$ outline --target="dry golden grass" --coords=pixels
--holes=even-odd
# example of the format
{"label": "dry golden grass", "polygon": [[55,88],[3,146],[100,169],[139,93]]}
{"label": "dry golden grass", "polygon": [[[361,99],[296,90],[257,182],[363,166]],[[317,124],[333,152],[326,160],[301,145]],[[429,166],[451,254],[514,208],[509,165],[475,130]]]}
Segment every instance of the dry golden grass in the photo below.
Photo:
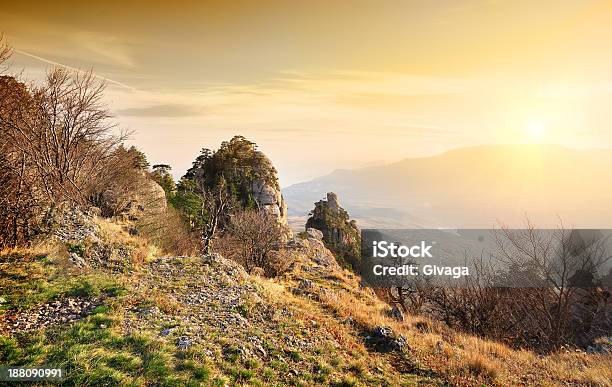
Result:
{"label": "dry golden grass", "polygon": [[123,246],[131,249],[130,257],[133,264],[140,265],[151,260],[155,257],[159,255],[160,251],[155,245],[149,243],[147,239],[141,236],[132,236],[125,229],[132,226],[129,222],[125,222],[111,221],[107,219],[100,218],[96,218],[95,222],[98,228],[98,235],[103,242],[117,246]]}
{"label": "dry golden grass", "polygon": [[485,355],[475,352],[467,352],[462,360],[463,361],[458,362],[459,367],[458,372],[467,371],[473,375],[483,377],[488,380],[494,382],[499,373],[499,365],[494,363]]}
{"label": "dry golden grass", "polygon": [[357,325],[364,329],[370,329],[379,325],[389,326],[396,332],[407,337],[412,352],[421,362],[442,375],[454,385],[470,385],[482,383],[489,385],[540,385],[547,386],[572,384],[602,386],[611,386],[612,374],[612,358],[608,356],[579,353],[560,353],[542,357],[528,350],[515,350],[503,344],[457,332],[445,327],[442,323],[422,317],[405,314],[403,323],[390,318],[387,313],[389,306],[377,298],[374,293],[366,289],[359,290],[356,280],[340,273],[335,276],[340,277],[353,287],[352,291],[337,290],[338,286],[334,284],[335,292],[320,292],[319,299],[324,308],[330,310],[341,319],[352,318]]}
{"label": "dry golden grass", "polygon": [[[342,271],[333,272],[323,278],[299,270],[275,279],[247,275],[246,281],[253,282],[263,290],[268,302],[281,308],[290,307],[294,314],[294,319],[291,323],[306,324],[315,328],[338,344],[334,354],[349,372],[355,375],[371,372],[374,364],[386,374],[390,375],[392,385],[401,384],[397,371],[385,355],[371,352],[364,346],[363,333],[379,325],[389,326],[398,334],[404,335],[408,341],[410,356],[452,385],[540,385],[544,386],[573,385],[612,386],[612,357],[572,352],[554,354],[542,357],[530,351],[513,349],[502,344],[450,330],[441,323],[419,316],[405,314],[403,323],[388,317],[389,306],[378,298],[372,290],[359,288],[359,278],[350,272]],[[128,225],[97,219],[101,239],[105,242],[127,245],[134,248],[136,262],[144,262],[158,254],[158,250],[152,246],[141,236],[131,236],[125,229]],[[26,249],[5,250],[1,254],[44,255],[53,250],[57,253],[65,253],[65,245],[46,243]],[[152,292],[146,295],[167,314],[174,314],[179,306],[172,297],[165,294]],[[310,298],[292,294],[290,289],[296,287],[302,278],[312,278],[316,288],[326,289],[317,291],[317,297]],[[138,270],[129,274],[130,281],[138,281]],[[350,318],[352,322],[348,324],[343,322]]]}

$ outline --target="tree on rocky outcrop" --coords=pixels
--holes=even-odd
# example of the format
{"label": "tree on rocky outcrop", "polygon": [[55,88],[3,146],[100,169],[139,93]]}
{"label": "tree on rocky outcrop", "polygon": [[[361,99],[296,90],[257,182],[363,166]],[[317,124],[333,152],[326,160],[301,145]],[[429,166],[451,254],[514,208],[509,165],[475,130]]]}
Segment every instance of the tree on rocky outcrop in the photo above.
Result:
{"label": "tree on rocky outcrop", "polygon": [[197,181],[204,190],[211,189],[217,186],[222,178],[226,183],[228,192],[242,209],[260,209],[265,210],[275,215],[280,223],[286,224],[286,206],[281,195],[276,170],[269,159],[261,151],[257,150],[257,145],[241,136],[235,136],[229,141],[223,142],[218,150],[203,149],[186,174],[186,178]]}
{"label": "tree on rocky outcrop", "polygon": [[350,219],[347,211],[340,206],[336,194],[331,192],[327,194],[327,200],[322,200],[316,203],[314,209],[309,215],[306,225],[306,229],[311,228],[319,230],[323,233],[323,240],[325,244],[334,254],[341,265],[356,268],[360,260],[361,252],[361,240],[360,233],[355,221]]}
{"label": "tree on rocky outcrop", "polygon": [[203,149],[190,168],[177,185],[172,204],[181,210],[189,220],[192,230],[201,234],[202,246],[203,251],[207,252],[218,232],[226,229],[231,215],[234,211],[255,210],[271,215],[269,219],[280,225],[284,229],[285,235],[289,233],[286,223],[286,206],[280,192],[276,171],[271,162],[263,153],[257,150],[257,145],[241,136],[235,136],[229,141],[223,142],[218,150]]}
{"label": "tree on rocky outcrop", "polygon": [[166,195],[167,200],[171,201],[175,194],[176,190],[176,185],[172,176],[170,172],[173,168],[169,165],[165,164],[157,164],[153,165],[151,175],[152,179],[163,188]]}

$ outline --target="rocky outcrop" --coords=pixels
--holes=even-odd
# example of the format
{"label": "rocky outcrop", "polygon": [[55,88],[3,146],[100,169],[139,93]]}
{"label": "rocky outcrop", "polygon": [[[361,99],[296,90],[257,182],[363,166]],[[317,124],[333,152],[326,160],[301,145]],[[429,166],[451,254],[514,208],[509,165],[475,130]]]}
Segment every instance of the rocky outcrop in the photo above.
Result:
{"label": "rocky outcrop", "polygon": [[164,213],[167,208],[167,202],[165,192],[162,187],[143,173],[135,176],[131,189],[126,191],[115,187],[111,187],[102,193],[99,205],[101,210],[101,215],[107,217],[118,216],[127,220],[135,221],[143,218],[147,218]]}
{"label": "rocky outcrop", "polygon": [[261,209],[274,216],[282,226],[287,226],[287,206],[279,189],[265,182],[259,180],[253,182],[251,186],[253,198]]}
{"label": "rocky outcrop", "polygon": [[356,267],[360,258],[360,233],[355,221],[349,219],[348,213],[340,206],[337,195],[332,192],[327,194],[326,200],[321,200],[315,204],[315,208],[311,213],[306,225],[307,233],[310,228],[318,230],[322,233],[324,245],[332,251],[341,265]]}
{"label": "rocky outcrop", "polygon": [[64,205],[49,213],[49,218],[46,222],[49,230],[40,238],[44,238],[48,236],[64,245],[67,251],[68,261],[73,265],[79,268],[89,267],[94,268],[102,268],[115,272],[124,272],[132,269],[136,262],[144,259],[146,247],[133,235],[139,233],[134,226],[134,222],[126,222],[120,227],[108,220],[99,217],[100,208],[94,207],[82,210],[78,207]]}
{"label": "rocky outcrop", "polygon": [[235,136],[229,141],[223,142],[218,150],[203,149],[201,153],[187,172],[185,178],[194,180],[201,191],[218,192],[219,188],[226,190],[233,203],[233,210],[247,210],[258,209],[273,216],[285,231],[285,236],[289,239],[292,235],[287,223],[287,206],[281,194],[277,173],[271,160],[262,152],[257,149],[257,145],[241,136]]}

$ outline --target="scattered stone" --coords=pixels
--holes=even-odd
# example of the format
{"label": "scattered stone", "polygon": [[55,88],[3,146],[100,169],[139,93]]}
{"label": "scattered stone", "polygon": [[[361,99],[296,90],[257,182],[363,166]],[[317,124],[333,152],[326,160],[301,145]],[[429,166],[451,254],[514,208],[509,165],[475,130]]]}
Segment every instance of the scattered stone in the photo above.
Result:
{"label": "scattered stone", "polygon": [[595,344],[587,347],[586,352],[588,354],[593,354],[612,355],[612,337],[604,337],[597,340]]}
{"label": "scattered stone", "polygon": [[221,262],[222,258],[223,259],[220,254],[214,253],[210,254],[209,254],[202,257],[202,262],[205,264],[210,265]]}
{"label": "scattered stone", "polygon": [[396,352],[402,351],[407,344],[406,338],[402,335],[396,336],[390,327],[382,326],[376,326],[372,331],[369,336],[367,336],[365,340],[379,352]]}
{"label": "scattered stone", "polygon": [[0,331],[7,330],[13,333],[20,332],[74,322],[83,318],[90,314],[93,309],[101,303],[99,299],[69,298],[65,298],[60,300],[56,300],[39,306],[39,307],[11,316],[0,321]]}
{"label": "scattered stone", "polygon": [[70,253],[69,254],[69,259],[71,263],[72,263],[79,268],[83,268],[87,266],[87,264],[83,257],[79,256],[77,253],[73,252],[72,252]]}
{"label": "scattered stone", "polygon": [[292,288],[292,293],[296,295],[310,295],[314,294],[314,285],[312,281],[307,279],[302,279],[296,288]]}
{"label": "scattered stone", "polygon": [[163,337],[170,335],[176,328],[174,327],[170,327],[172,328],[166,328],[164,329],[160,332],[160,336],[164,336]]}
{"label": "scattered stone", "polygon": [[301,280],[298,286],[301,289],[305,290],[309,290],[313,288],[314,286],[312,281],[307,279],[302,279],[304,280]]}
{"label": "scattered stone", "polygon": [[186,336],[182,336],[177,339],[177,347],[181,350],[185,350],[192,346],[193,344],[192,340],[188,337]]}

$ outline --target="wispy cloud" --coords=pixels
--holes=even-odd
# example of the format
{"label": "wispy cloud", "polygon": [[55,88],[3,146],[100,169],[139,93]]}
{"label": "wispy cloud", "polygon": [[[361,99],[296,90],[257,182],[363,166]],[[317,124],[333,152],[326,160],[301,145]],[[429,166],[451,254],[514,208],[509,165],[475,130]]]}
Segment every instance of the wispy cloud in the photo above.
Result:
{"label": "wispy cloud", "polygon": [[160,104],[151,106],[143,107],[120,109],[116,113],[123,116],[150,117],[180,117],[199,116],[204,114],[204,110],[201,106],[174,104]]}
{"label": "wispy cloud", "polygon": [[71,36],[75,43],[75,44],[94,54],[95,56],[108,63],[131,68],[135,67],[135,61],[128,51],[124,41],[115,36],[103,35],[96,33],[84,31],[80,31]]}
{"label": "wispy cloud", "polygon": [[[58,66],[70,69],[79,72],[84,73],[86,71],[51,60],[19,49],[14,48],[13,51],[17,53],[43,62],[54,66]],[[94,72],[94,77],[96,78],[117,86],[133,91],[136,89],[126,84],[95,73]]]}

